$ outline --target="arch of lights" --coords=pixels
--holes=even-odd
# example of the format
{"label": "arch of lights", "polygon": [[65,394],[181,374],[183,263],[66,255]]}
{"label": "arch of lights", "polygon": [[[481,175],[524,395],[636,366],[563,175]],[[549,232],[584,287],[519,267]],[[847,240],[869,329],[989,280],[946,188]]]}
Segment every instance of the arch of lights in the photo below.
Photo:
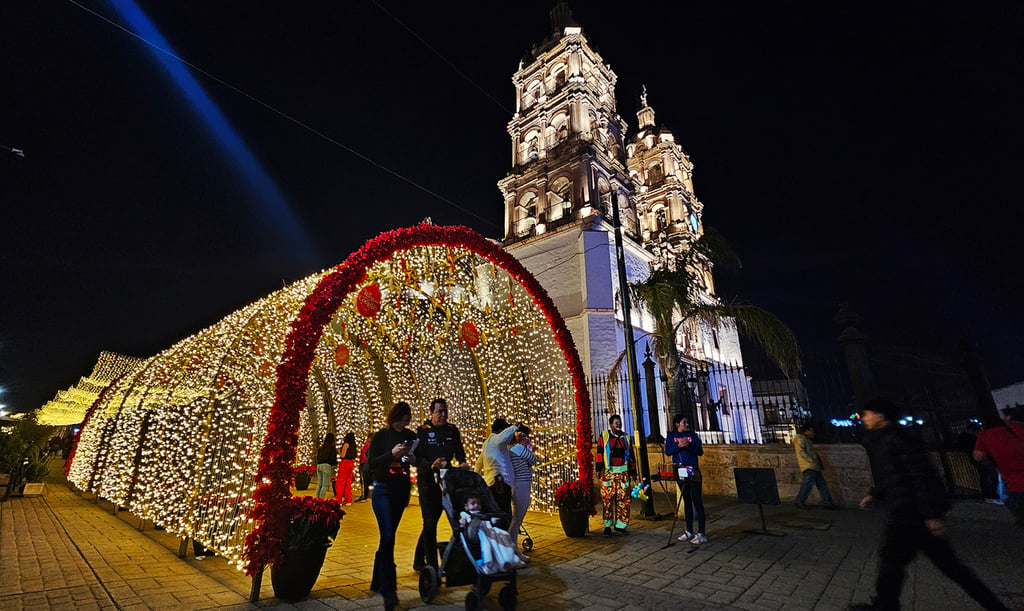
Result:
{"label": "arch of lights", "polygon": [[290,496],[294,466],[314,464],[317,442],[328,430],[340,435],[352,430],[359,440],[383,427],[392,403],[406,400],[414,409],[414,422],[425,420],[431,399],[440,395],[448,399],[451,420],[461,428],[470,458],[475,459],[495,417],[530,423],[540,458],[533,483],[535,508],[553,510],[553,488],[566,479],[592,480],[590,407],[579,358],[566,326],[540,284],[510,255],[469,228],[422,225],[379,235],[335,268],[307,277],[244,308],[142,363],[104,389],[88,413],[69,470],[69,481],[175,533],[199,541],[252,575],[261,571],[280,545],[287,519],[279,509]]}

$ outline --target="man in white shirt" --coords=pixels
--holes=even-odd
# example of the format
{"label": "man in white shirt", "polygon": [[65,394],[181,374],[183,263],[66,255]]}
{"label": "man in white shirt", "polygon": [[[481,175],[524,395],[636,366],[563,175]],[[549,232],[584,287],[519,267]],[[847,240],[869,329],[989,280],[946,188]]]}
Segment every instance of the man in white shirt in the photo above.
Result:
{"label": "man in white shirt", "polygon": [[512,489],[515,479],[509,450],[509,446],[517,441],[519,425],[509,425],[504,418],[497,418],[492,425],[492,432],[485,442],[481,453],[476,462],[476,471],[480,473],[491,490],[496,502],[503,511],[511,514],[512,509],[511,505]]}

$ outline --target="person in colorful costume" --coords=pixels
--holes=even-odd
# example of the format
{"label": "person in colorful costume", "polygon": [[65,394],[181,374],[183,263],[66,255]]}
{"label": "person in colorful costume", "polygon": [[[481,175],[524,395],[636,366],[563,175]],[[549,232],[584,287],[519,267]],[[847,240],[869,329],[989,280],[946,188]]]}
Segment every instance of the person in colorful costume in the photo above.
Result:
{"label": "person in colorful costume", "polygon": [[601,433],[595,468],[601,479],[600,492],[603,506],[604,536],[611,536],[613,532],[626,536],[630,520],[631,502],[631,479],[636,477],[635,454],[632,441],[622,430],[622,421],[620,415],[612,415],[609,420],[610,429]]}

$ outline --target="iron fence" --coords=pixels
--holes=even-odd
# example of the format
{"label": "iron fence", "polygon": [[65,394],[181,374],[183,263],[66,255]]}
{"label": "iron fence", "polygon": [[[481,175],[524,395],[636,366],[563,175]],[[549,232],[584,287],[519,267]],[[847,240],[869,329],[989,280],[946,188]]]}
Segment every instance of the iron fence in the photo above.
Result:
{"label": "iron fence", "polygon": [[[621,415],[625,431],[631,434],[639,427],[642,436],[653,442],[661,441],[671,429],[672,417],[676,414],[686,414],[705,444],[746,444],[789,443],[795,433],[797,424],[810,417],[810,408],[806,390],[799,380],[791,379],[751,381],[743,367],[728,364],[692,362],[683,363],[671,380],[650,363],[646,362],[638,374],[639,402],[639,418],[634,417],[634,409],[627,372],[593,376],[587,379],[592,405],[592,417],[595,435],[608,428],[609,417],[614,414]],[[675,405],[669,405],[669,384],[676,386]]]}

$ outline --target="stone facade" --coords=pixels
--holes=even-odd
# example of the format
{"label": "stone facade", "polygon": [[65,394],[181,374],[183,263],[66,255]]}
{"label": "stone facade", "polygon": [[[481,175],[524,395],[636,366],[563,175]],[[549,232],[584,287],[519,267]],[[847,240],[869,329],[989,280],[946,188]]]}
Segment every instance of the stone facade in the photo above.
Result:
{"label": "stone facade", "polygon": [[[780,500],[784,503],[793,503],[802,481],[793,446],[780,444],[764,445],[705,445],[701,465],[704,478],[703,491],[705,495],[737,496],[733,468],[771,468],[775,470]],[[821,457],[824,468],[824,474],[834,501],[842,506],[855,507],[867,492],[872,482],[867,456],[863,447],[857,444],[815,444],[815,449]],[[657,470],[657,466],[668,459],[663,453],[663,446],[650,444],[647,450],[652,472]],[[818,504],[817,492],[813,491],[809,499],[811,504]]]}

